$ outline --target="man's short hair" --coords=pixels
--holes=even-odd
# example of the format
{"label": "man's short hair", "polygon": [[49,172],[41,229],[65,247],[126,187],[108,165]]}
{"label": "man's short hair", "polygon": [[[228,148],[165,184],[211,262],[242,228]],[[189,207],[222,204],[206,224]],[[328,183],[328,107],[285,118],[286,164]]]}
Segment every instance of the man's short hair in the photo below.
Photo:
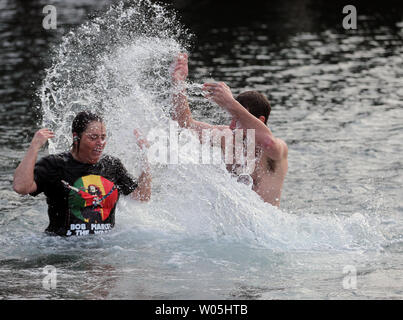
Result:
{"label": "man's short hair", "polygon": [[253,115],[258,118],[261,116],[265,116],[265,123],[266,125],[271,111],[271,107],[269,101],[265,96],[259,92],[255,91],[247,91],[240,94],[235,99]]}

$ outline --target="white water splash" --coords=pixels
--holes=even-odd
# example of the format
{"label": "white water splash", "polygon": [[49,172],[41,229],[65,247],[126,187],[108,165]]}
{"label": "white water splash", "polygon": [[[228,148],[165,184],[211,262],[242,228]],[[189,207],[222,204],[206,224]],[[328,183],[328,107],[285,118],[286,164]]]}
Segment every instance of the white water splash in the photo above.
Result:
{"label": "white water splash", "polygon": [[[105,152],[119,157],[135,177],[141,168],[140,153],[134,141],[133,129],[139,129],[145,137],[150,130],[160,128],[167,131],[169,119],[171,88],[169,73],[171,63],[177,54],[186,49],[190,36],[175,19],[174,15],[162,7],[146,1],[141,1],[134,5],[127,7],[120,5],[113,7],[104,15],[82,26],[65,37],[56,54],[53,66],[49,69],[41,91],[43,114],[43,125],[52,128],[57,136],[50,145],[50,151],[54,153],[66,150],[71,143],[71,123],[76,113],[85,108],[101,114],[105,119],[109,138]],[[177,165],[156,165],[152,167],[153,183],[153,193],[151,203],[144,204],[122,199],[117,214],[117,223],[130,238],[140,229],[160,235],[167,233],[187,238],[204,239],[227,239],[280,250],[344,249],[373,247],[382,242],[382,238],[361,214],[345,219],[326,215],[322,216],[286,213],[262,201],[257,194],[235,180],[227,173],[223,164],[219,166],[181,163]],[[199,89],[198,85],[189,84],[189,88]]]}

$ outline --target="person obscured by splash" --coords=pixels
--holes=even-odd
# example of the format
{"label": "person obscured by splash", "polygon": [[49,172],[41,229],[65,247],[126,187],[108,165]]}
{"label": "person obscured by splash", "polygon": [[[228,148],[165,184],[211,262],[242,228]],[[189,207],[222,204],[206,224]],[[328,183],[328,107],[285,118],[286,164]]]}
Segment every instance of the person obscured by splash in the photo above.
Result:
{"label": "person obscured by splash", "polygon": [[[174,64],[172,75],[172,81],[175,87],[173,102],[174,107],[173,118],[182,127],[194,130],[203,144],[203,131],[210,130],[212,135],[222,136],[223,131],[232,131],[232,139],[235,139],[235,130],[241,130],[246,131],[250,129],[254,130],[256,148],[254,145],[255,167],[245,175],[242,171],[243,168],[235,163],[227,163],[227,169],[243,181],[246,175],[248,177],[253,189],[264,201],[276,206],[280,206],[280,199],[283,185],[288,168],[288,148],[286,143],[273,135],[267,124],[271,109],[268,99],[262,94],[256,91],[246,91],[234,98],[230,88],[224,82],[212,83],[204,83],[203,88],[206,98],[216,103],[231,114],[232,118],[230,125],[214,125],[194,120],[191,113],[186,93],[185,81],[188,75],[188,55],[184,53],[178,56]],[[227,147],[234,147],[234,143],[226,147],[226,141],[221,138],[221,147],[224,153]]]}
{"label": "person obscured by splash", "polygon": [[[18,194],[35,196],[43,192],[46,196],[48,207],[49,225],[46,229],[46,233],[63,236],[93,234],[107,232],[115,226],[115,210],[120,195],[131,195],[133,199],[141,201],[149,201],[151,194],[151,176],[146,162],[138,180],[132,177],[118,158],[103,153],[107,140],[105,123],[100,116],[85,110],[77,114],[72,123],[73,144],[71,150],[57,154],[46,156],[36,162],[39,151],[47,141],[55,136],[51,130],[44,128],[37,131],[23,159],[16,169],[14,175],[13,188]],[[140,137],[139,133],[135,130],[138,145],[142,148],[147,147],[149,143]]]}

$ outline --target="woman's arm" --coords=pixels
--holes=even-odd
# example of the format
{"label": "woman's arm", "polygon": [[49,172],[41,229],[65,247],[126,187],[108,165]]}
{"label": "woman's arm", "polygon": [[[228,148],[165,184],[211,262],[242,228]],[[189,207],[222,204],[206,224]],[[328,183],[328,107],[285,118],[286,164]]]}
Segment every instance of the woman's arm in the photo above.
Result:
{"label": "woman's arm", "polygon": [[[143,165],[143,170],[138,180],[138,186],[131,194],[133,199],[146,202],[150,200],[151,196],[151,184],[152,180],[151,176],[150,169],[147,159],[145,158]],[[142,150],[149,147],[149,143],[146,139],[141,137],[141,135],[138,130],[134,130],[134,134],[137,139],[137,143]]]}
{"label": "woman's arm", "polygon": [[131,195],[132,195],[133,199],[146,202],[150,200],[151,196],[151,182],[152,180],[150,170],[148,163],[146,163],[143,168],[143,171],[140,176],[138,180],[138,187],[133,191]]}
{"label": "woman's arm", "polygon": [[24,195],[31,193],[37,190],[37,186],[34,179],[34,169],[37,158],[39,151],[49,138],[54,138],[54,134],[50,129],[44,128],[37,131],[34,136],[31,142],[30,146],[23,159],[16,169],[14,174],[13,185],[13,190],[18,193]]}

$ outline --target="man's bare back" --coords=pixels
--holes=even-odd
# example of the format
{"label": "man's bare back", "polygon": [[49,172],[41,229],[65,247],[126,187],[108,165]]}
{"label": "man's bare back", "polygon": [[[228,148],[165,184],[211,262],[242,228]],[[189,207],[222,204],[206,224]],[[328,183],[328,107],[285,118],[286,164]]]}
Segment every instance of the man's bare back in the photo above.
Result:
{"label": "man's bare back", "polygon": [[[287,157],[288,149],[281,160],[274,160],[269,157],[267,153],[262,150],[259,146],[257,146],[255,156],[255,162],[254,171],[250,175],[253,181],[252,190],[256,192],[264,201],[278,207],[280,206],[280,202],[282,189],[288,168],[288,162]],[[243,178],[243,177],[239,175],[242,171],[241,166],[234,164],[227,164],[227,170],[235,176]],[[243,182],[242,178],[239,182]],[[280,142],[285,144],[283,141]]]}
{"label": "man's bare back", "polygon": [[264,201],[269,203],[275,206],[279,207],[283,185],[288,168],[288,161],[286,156],[280,160],[275,161],[269,158],[265,153],[258,158],[256,162],[256,166],[255,170],[252,175],[253,183],[254,181],[252,190],[259,194]]}

